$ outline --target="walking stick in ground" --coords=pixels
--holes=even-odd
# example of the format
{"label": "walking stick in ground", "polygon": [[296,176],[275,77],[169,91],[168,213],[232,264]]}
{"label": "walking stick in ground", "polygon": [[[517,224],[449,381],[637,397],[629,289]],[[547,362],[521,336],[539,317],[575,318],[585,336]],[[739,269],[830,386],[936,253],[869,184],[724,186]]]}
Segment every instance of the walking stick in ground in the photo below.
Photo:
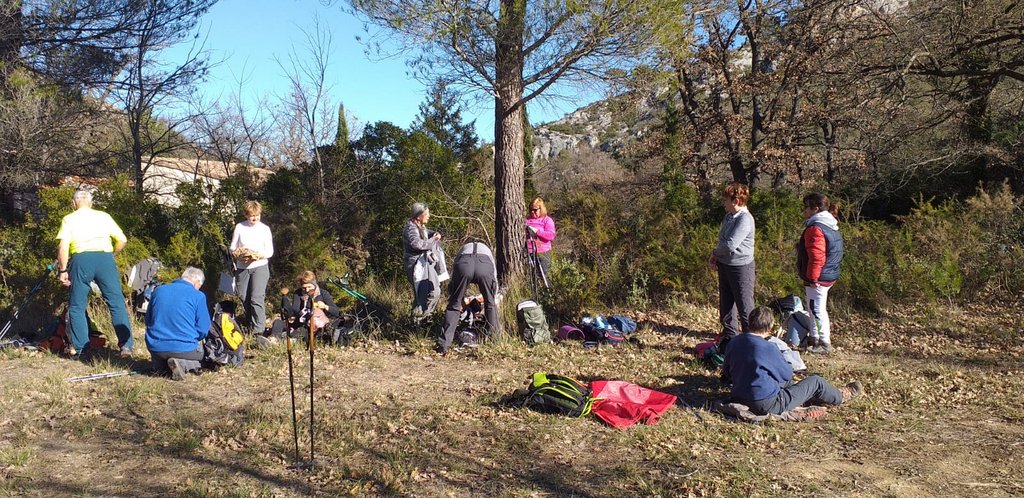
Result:
{"label": "walking stick in ground", "polygon": [[315,320],[311,315],[309,323],[309,369],[310,409],[310,453],[309,466],[315,466],[314,441],[315,443],[314,432],[314,357],[315,333],[316,326]]}
{"label": "walking stick in ground", "polygon": [[289,378],[291,394],[291,402],[293,425],[293,435],[295,456],[294,457],[294,462],[297,467],[300,463],[297,430],[297,418],[295,392],[295,384],[293,368],[292,342],[291,331],[286,331],[286,339],[288,360],[289,372]]}

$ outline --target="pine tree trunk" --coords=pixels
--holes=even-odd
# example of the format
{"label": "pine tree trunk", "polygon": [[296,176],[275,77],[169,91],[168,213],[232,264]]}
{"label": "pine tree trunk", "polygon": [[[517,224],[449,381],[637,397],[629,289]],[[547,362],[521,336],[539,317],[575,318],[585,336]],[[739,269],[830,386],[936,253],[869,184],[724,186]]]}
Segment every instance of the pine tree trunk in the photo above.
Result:
{"label": "pine tree trunk", "polygon": [[524,66],[523,51],[525,0],[501,0],[496,46],[495,99],[495,151],[494,166],[496,194],[495,199],[495,232],[497,245],[496,252],[499,280],[507,283],[510,276],[521,274],[524,267],[525,242],[524,153],[523,108],[521,102],[524,89],[522,76]]}

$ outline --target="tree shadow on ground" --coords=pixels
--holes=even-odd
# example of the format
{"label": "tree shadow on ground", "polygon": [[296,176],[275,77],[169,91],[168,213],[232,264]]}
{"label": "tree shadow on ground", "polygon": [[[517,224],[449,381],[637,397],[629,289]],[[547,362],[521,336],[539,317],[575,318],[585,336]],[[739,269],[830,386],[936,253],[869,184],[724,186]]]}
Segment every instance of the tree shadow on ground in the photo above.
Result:
{"label": "tree shadow on ground", "polygon": [[648,328],[660,334],[673,335],[679,335],[692,336],[697,338],[701,338],[705,336],[712,337],[715,335],[715,331],[695,329],[679,325],[672,325],[650,320],[643,320],[638,323],[638,330]]}
{"label": "tree shadow on ground", "polygon": [[[456,496],[476,495],[495,496],[507,494],[511,491],[507,483],[525,483],[533,487],[537,494],[544,495],[589,498],[597,495],[584,489],[583,483],[574,483],[572,478],[582,478],[578,470],[559,462],[542,457],[541,448],[520,448],[522,454],[533,456],[519,461],[513,460],[486,464],[468,454],[452,449],[440,449],[433,445],[426,445],[422,451],[416,451],[415,460],[419,469],[459,469],[458,473],[449,471],[433,475],[431,481],[456,489]],[[358,449],[379,462],[388,462],[392,457],[376,448],[361,444]],[[377,471],[376,467],[368,472],[377,484],[386,481],[387,468]],[[385,485],[380,491],[387,496],[410,495],[409,490],[401,490]],[[588,474],[585,481],[594,483],[603,481],[596,476]],[[423,490],[410,494],[422,494]]]}
{"label": "tree shadow on ground", "polygon": [[662,391],[676,396],[691,406],[708,409],[713,400],[728,397],[728,392],[717,375],[685,374],[670,377],[677,382],[666,386]]}
{"label": "tree shadow on ground", "polygon": [[[195,486],[199,489],[224,487],[227,482],[223,476],[242,475],[254,480],[257,486],[267,486],[290,495],[307,495],[316,493],[313,485],[304,474],[278,475],[261,467],[239,461],[239,454],[233,451],[219,453],[223,458],[204,455],[188,449],[176,449],[173,444],[159,443],[165,437],[160,431],[163,426],[155,425],[133,409],[118,411],[103,414],[115,423],[93,431],[85,439],[75,438],[67,440],[60,434],[40,445],[40,453],[51,455],[81,452],[88,454],[91,448],[102,447],[105,454],[119,454],[119,461],[107,462],[100,466],[65,479],[55,477],[46,479],[20,479],[15,476],[9,481],[19,494],[42,496],[175,496],[183,494],[183,485]],[[125,473],[123,480],[110,478],[111,471]],[[166,475],[172,469],[188,473],[186,475]],[[163,459],[188,463],[160,463]]]}

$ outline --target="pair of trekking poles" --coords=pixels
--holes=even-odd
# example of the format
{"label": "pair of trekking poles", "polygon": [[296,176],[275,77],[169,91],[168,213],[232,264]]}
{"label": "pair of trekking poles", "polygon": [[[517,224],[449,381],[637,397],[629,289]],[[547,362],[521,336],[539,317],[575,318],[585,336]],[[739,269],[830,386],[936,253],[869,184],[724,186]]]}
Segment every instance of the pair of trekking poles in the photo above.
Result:
{"label": "pair of trekking poles", "polygon": [[[43,274],[30,290],[22,302],[16,308],[8,320],[0,330],[0,341],[6,336],[20,316],[20,314],[30,301],[33,296],[41,289],[54,269],[57,261],[54,262],[46,265],[45,270]],[[6,343],[0,342],[0,348],[8,346],[17,346],[25,342],[24,341],[14,340]]]}

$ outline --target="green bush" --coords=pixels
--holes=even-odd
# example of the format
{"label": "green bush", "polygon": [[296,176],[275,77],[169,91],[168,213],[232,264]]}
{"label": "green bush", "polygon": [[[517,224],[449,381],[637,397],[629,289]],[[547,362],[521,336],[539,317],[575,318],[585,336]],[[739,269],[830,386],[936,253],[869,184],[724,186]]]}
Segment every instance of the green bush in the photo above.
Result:
{"label": "green bush", "polygon": [[545,303],[546,312],[555,320],[549,319],[552,323],[560,320],[572,322],[577,322],[587,310],[593,309],[600,300],[598,289],[593,285],[594,276],[590,274],[579,264],[569,259],[562,257],[552,259],[550,282],[553,289]]}

